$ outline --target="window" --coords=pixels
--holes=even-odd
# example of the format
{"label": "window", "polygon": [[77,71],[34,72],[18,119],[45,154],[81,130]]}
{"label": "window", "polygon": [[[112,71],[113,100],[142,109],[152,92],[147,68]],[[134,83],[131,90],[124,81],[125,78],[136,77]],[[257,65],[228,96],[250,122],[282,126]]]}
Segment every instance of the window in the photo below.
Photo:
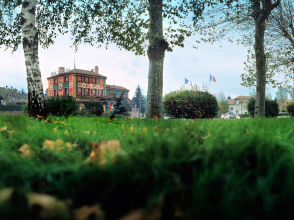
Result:
{"label": "window", "polygon": [[96,96],[96,89],[93,89],[92,92],[92,96]]}
{"label": "window", "polygon": [[110,92],[109,94],[110,96],[114,96],[116,94],[114,92]]}
{"label": "window", "polygon": [[98,79],[94,78],[93,79],[93,83],[97,84]]}
{"label": "window", "polygon": [[57,79],[58,81],[57,77],[55,80],[54,78],[54,84],[57,84],[58,83]]}
{"label": "window", "polygon": [[68,94],[68,88],[64,88],[64,96],[67,96]]}
{"label": "window", "polygon": [[80,76],[78,76],[78,82],[82,82],[82,77]]}
{"label": "window", "polygon": [[111,110],[113,110],[114,106],[113,107],[113,102],[111,102]]}
{"label": "window", "polygon": [[85,82],[89,83],[87,82],[89,82],[89,77],[85,77]]}
{"label": "window", "polygon": [[231,107],[231,110],[233,110],[233,107]]}
{"label": "window", "polygon": [[65,77],[64,78],[64,83],[68,83],[68,76],[67,76]]}
{"label": "window", "polygon": [[82,95],[82,88],[78,88],[78,95]]}
{"label": "window", "polygon": [[90,90],[89,89],[85,89],[85,94],[86,96],[90,96]]}
{"label": "window", "polygon": [[57,96],[57,90],[54,90],[54,96]]}

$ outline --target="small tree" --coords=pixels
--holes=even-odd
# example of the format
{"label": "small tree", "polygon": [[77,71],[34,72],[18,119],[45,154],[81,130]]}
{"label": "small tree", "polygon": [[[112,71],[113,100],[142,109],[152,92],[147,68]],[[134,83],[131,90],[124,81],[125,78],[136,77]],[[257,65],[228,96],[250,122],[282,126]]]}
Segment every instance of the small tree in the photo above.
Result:
{"label": "small tree", "polygon": [[103,112],[104,111],[103,106],[101,103],[97,102],[90,101],[90,102],[85,103],[85,108],[87,112],[91,114],[95,114],[97,116],[101,116]]}
{"label": "small tree", "polygon": [[[229,112],[229,105],[225,95],[223,92],[219,92],[217,95],[218,106],[220,114],[224,114],[228,112]],[[230,96],[227,97],[230,98]]]}
{"label": "small tree", "polygon": [[279,106],[280,110],[281,111],[285,111],[286,109],[286,101],[288,97],[288,93],[287,89],[283,87],[279,87],[278,90],[278,92],[276,94],[277,102]]}
{"label": "small tree", "polygon": [[292,117],[294,114],[294,103],[292,102],[288,104],[286,108],[287,108],[287,110]]}
{"label": "small tree", "polygon": [[114,109],[114,114],[125,114],[127,110],[126,106],[122,97],[122,96],[124,93],[123,91],[118,99],[117,97],[116,100],[116,104],[114,105],[115,111]]}

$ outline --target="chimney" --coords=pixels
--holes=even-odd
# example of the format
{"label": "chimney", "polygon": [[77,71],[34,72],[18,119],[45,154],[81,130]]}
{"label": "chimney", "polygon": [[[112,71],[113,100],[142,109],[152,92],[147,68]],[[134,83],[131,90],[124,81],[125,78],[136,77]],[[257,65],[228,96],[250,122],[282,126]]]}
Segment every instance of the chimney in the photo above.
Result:
{"label": "chimney", "polygon": [[91,72],[94,72],[94,69],[91,69]]}
{"label": "chimney", "polygon": [[59,67],[58,70],[59,73],[64,73],[65,71],[65,67]]}
{"label": "chimney", "polygon": [[99,74],[99,67],[97,66],[94,67],[94,72],[97,74]]}

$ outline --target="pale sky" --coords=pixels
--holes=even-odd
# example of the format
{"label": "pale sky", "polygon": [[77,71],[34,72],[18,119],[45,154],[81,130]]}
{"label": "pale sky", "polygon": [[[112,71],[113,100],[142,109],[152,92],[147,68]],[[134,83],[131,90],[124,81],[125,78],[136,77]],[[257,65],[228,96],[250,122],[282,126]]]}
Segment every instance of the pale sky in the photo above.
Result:
{"label": "pale sky", "polygon": [[[186,39],[184,48],[175,48],[173,52],[165,52],[164,69],[163,94],[179,89],[184,83],[185,78],[201,87],[205,84],[209,87],[209,74],[215,77],[216,82],[210,82],[210,92],[215,95],[222,90],[226,96],[230,95],[232,99],[240,95],[249,95],[249,89],[240,85],[241,81],[240,75],[244,72],[244,63],[246,60],[247,51],[244,46],[224,41],[212,45],[208,43],[201,44],[198,49],[194,49],[191,45],[196,45],[195,40],[200,39],[199,34]],[[70,36],[65,35],[57,37],[55,44],[46,49],[39,48],[39,52],[40,66],[44,92],[48,86],[47,79],[53,71],[57,71],[59,67],[63,67],[73,69],[74,65],[74,58],[76,61],[76,68],[86,70],[90,70],[99,65],[99,73],[107,77],[107,84],[122,86],[130,90],[129,94],[131,99],[133,96],[138,83],[143,90],[143,94],[147,95],[148,77],[148,56],[135,56],[134,52],[129,52],[125,50],[119,50],[115,45],[111,45],[109,49],[93,47],[89,45],[80,45],[77,54],[71,46]],[[22,86],[27,92],[26,71],[22,45],[18,50],[14,53],[0,49],[0,55],[1,65],[0,72],[1,78],[0,83],[0,87],[8,85],[21,90]],[[275,93],[278,89],[271,89],[272,97],[275,97]]]}

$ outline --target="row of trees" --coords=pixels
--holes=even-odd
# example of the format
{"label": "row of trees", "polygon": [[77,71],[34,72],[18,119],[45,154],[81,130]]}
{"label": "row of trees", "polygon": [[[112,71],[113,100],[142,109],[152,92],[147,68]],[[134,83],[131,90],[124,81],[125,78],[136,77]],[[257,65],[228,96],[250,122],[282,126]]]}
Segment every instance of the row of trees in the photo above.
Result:
{"label": "row of trees", "polygon": [[5,86],[7,87],[0,87],[0,100],[2,99],[4,104],[7,105],[11,104],[12,100],[17,99],[27,99],[28,95],[24,90],[23,87],[21,91],[19,91],[11,86],[12,87]]}
{"label": "row of trees", "polygon": [[[188,0],[184,1],[142,0],[114,0],[104,1],[86,0],[82,1],[72,0],[49,1],[45,0],[0,0],[0,45],[16,50],[21,43],[24,51],[28,85],[29,111],[30,116],[42,115],[46,116],[42,83],[39,65],[38,48],[39,44],[46,48],[54,42],[54,38],[59,34],[70,33],[73,38],[73,43],[77,49],[79,44],[84,43],[98,46],[115,43],[118,47],[133,51],[138,55],[147,55],[149,60],[148,89],[147,93],[146,116],[151,119],[155,114],[158,118],[163,118],[163,67],[165,51],[172,51],[175,46],[184,46],[184,39],[196,32],[203,34],[208,34],[209,38],[203,40],[211,42],[222,38],[231,31],[236,29],[240,31],[242,38],[241,42],[249,47],[254,45],[254,55],[255,71],[250,75],[242,75],[245,81],[251,78],[256,82],[256,96],[255,117],[263,117],[265,104],[265,89],[268,77],[266,73],[267,57],[265,46],[265,39],[272,39],[280,33],[273,28],[281,30],[280,39],[273,42],[277,43],[281,39],[291,40],[291,32],[287,31],[293,29],[293,23],[289,23],[290,27],[279,29],[280,25],[270,24],[276,12],[279,19],[285,18],[292,13],[286,15],[282,9],[281,1],[292,3],[290,0],[277,0],[273,2],[269,0]],[[207,16],[211,16],[219,18],[207,25]],[[287,58],[292,54],[291,50],[283,47],[283,51],[287,52]],[[211,11],[203,13],[205,7],[213,6]],[[168,22],[169,26],[163,29],[163,18]],[[192,15],[192,23],[187,22],[185,18]],[[210,29],[217,29],[216,34]],[[278,34],[273,36],[271,30]]]}

